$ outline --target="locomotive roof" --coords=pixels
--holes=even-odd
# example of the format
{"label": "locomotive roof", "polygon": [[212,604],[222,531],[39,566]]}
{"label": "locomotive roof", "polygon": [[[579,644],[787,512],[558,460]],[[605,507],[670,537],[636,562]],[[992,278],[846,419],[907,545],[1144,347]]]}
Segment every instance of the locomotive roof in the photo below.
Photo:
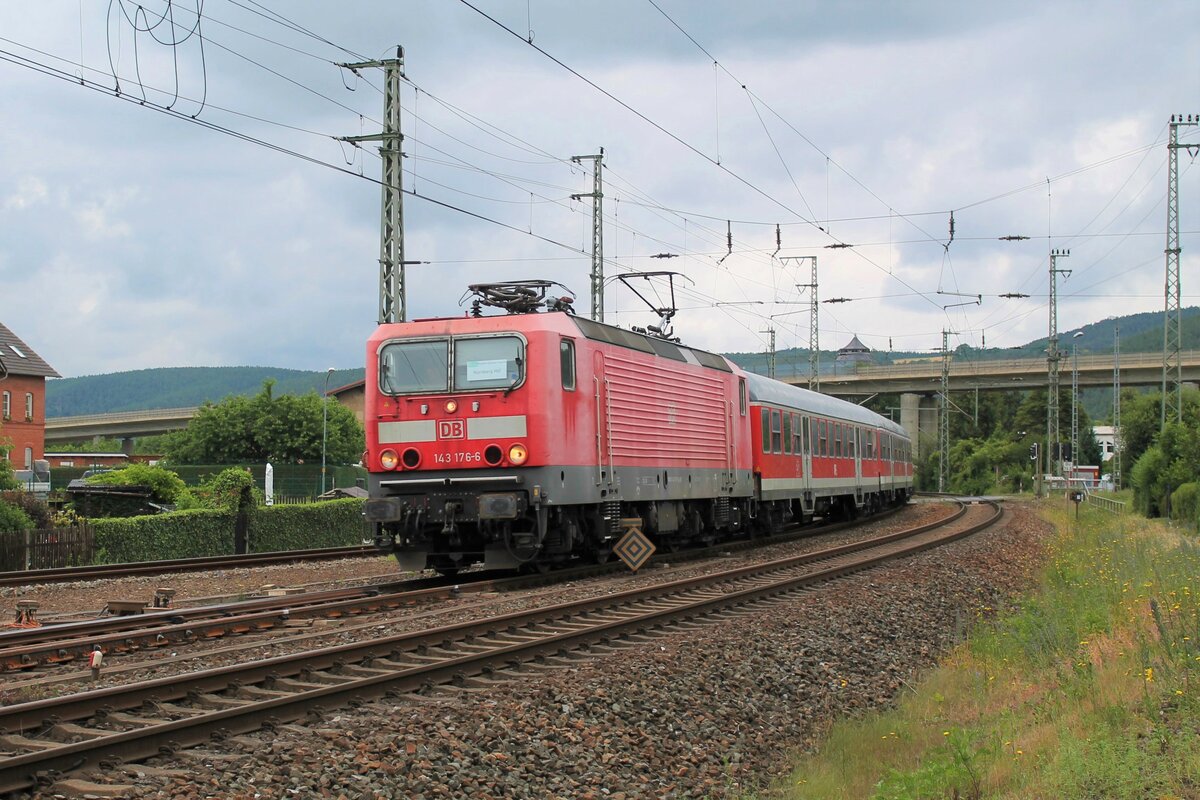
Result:
{"label": "locomotive roof", "polygon": [[849,420],[860,424],[878,427],[907,438],[908,434],[901,426],[886,418],[859,405],[778,381],[755,373],[745,373],[751,400],[763,403],[802,410],[815,414]]}
{"label": "locomotive roof", "polygon": [[507,330],[516,331],[546,329],[566,332],[572,324],[587,339],[630,349],[680,362],[730,373],[736,371],[723,356],[683,345],[657,337],[605,324],[564,312],[546,312],[533,314],[490,315],[479,317],[468,316],[418,319],[411,322],[381,324],[370,340],[377,343],[395,337],[403,328],[404,334],[429,336],[452,335],[454,330],[466,325],[475,331],[482,330],[501,332]]}
{"label": "locomotive roof", "polygon": [[656,355],[681,362],[694,364],[726,372],[733,372],[729,364],[722,356],[693,348],[683,346],[663,339],[608,325],[576,316],[570,318],[587,338]]}

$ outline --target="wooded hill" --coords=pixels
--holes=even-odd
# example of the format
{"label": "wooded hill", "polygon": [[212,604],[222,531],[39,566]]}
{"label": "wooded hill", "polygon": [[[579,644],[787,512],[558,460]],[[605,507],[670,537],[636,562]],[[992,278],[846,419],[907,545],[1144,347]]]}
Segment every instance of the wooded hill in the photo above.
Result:
{"label": "wooded hill", "polygon": [[[275,379],[273,393],[277,395],[301,395],[313,390],[319,395],[325,387],[326,373],[266,367],[198,367],[158,368],[51,380],[47,381],[47,417],[56,417],[125,411],[199,406],[207,401],[217,402],[231,395],[252,396],[261,392],[264,380]],[[364,369],[336,370],[329,378],[328,387],[332,389],[363,379]]]}
{"label": "wooded hill", "polygon": [[[231,395],[253,396],[261,390],[264,380],[275,379],[273,392],[277,395],[321,393],[325,385],[326,373],[277,368],[244,366],[159,368],[52,380],[47,382],[47,417],[55,417],[123,411],[199,406],[207,401],[217,402]],[[1073,329],[1060,333],[1060,344],[1068,353],[1072,342],[1077,342],[1080,354],[1107,354],[1113,352],[1113,327],[1119,321],[1122,353],[1162,351],[1162,312],[1149,312],[1096,322],[1079,328],[1085,336],[1072,340]],[[975,349],[964,345],[955,350],[955,357],[979,360],[1043,356],[1048,341],[1044,337],[1016,348]],[[777,352],[776,375],[782,379],[807,374],[808,351],[792,349]],[[1183,349],[1200,349],[1200,308],[1193,307],[1183,310]],[[732,353],[727,356],[744,369],[764,374],[767,370],[765,353]],[[872,352],[875,363],[886,364],[902,359],[937,356],[927,351]],[[328,381],[331,389],[364,379],[364,368],[336,370]],[[822,373],[833,374],[836,351],[821,350]],[[843,346],[852,336],[848,334],[836,345]]]}

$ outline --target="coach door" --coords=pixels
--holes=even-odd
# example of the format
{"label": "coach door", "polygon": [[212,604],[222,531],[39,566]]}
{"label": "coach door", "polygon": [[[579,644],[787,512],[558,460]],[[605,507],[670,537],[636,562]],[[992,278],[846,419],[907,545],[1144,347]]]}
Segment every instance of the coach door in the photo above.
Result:
{"label": "coach door", "polygon": [[611,428],[611,409],[609,385],[606,374],[604,354],[596,350],[593,357],[594,402],[596,427],[595,440],[596,486],[611,486],[613,482]]}

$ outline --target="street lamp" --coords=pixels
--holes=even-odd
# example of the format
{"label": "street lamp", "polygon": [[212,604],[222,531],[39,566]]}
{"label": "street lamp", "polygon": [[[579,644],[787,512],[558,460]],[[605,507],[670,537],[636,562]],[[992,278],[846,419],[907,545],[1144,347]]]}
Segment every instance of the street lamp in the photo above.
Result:
{"label": "street lamp", "polygon": [[327,405],[328,385],[329,379],[335,370],[335,367],[329,367],[326,373],[322,398],[323,416],[322,443],[321,482],[321,494],[323,495],[326,490],[326,455],[327,433]]}

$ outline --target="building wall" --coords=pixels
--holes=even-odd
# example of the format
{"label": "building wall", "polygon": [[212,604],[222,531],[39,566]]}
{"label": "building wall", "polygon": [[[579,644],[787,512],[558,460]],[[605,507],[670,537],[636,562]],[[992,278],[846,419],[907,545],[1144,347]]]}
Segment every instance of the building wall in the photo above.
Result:
{"label": "building wall", "polygon": [[[16,469],[26,468],[26,449],[30,449],[32,461],[43,458],[45,427],[45,378],[40,376],[33,377],[29,376],[11,375],[0,383],[0,411],[3,411],[2,403],[4,393],[8,393],[10,399],[9,416],[0,418],[0,440],[7,440],[6,444],[11,444],[9,459]],[[27,417],[27,395],[32,395],[32,415]]]}
{"label": "building wall", "polygon": [[365,409],[365,390],[362,382],[329,393],[335,398],[338,403],[351,410],[360,423],[364,425]]}

